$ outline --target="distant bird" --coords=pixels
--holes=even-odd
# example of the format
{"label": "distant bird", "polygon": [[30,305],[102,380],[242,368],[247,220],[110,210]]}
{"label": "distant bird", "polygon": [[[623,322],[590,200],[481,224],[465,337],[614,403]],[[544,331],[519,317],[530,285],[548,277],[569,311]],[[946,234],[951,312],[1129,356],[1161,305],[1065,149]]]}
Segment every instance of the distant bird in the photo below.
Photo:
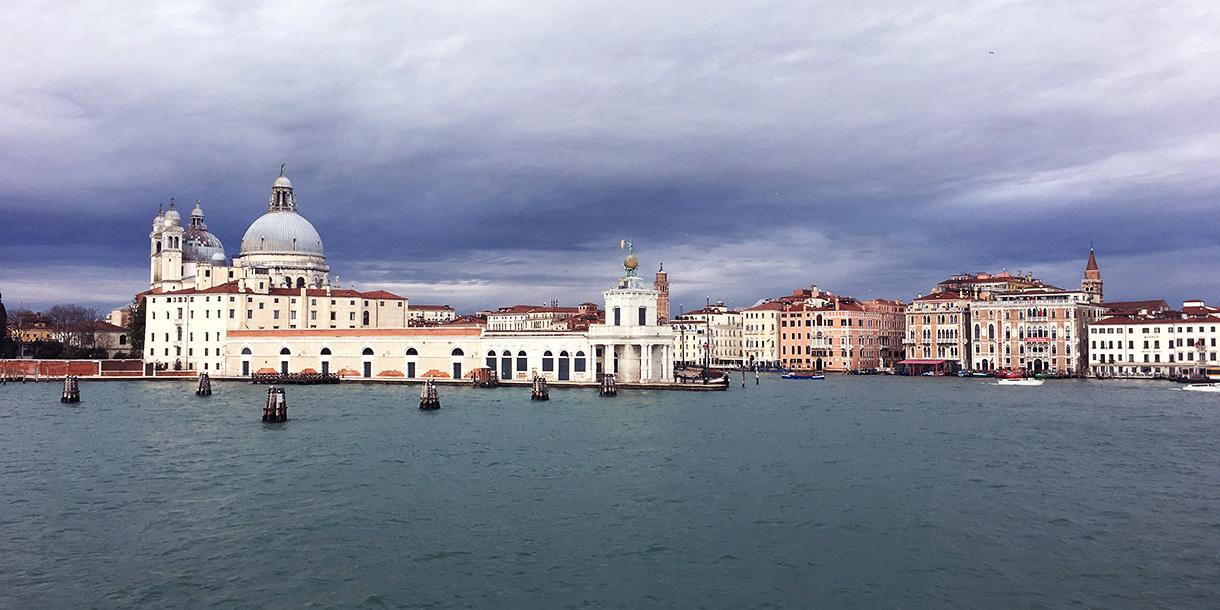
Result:
{"label": "distant bird", "polygon": [[993,51],[989,51],[990,56],[991,55],[993,55],[996,53]]}

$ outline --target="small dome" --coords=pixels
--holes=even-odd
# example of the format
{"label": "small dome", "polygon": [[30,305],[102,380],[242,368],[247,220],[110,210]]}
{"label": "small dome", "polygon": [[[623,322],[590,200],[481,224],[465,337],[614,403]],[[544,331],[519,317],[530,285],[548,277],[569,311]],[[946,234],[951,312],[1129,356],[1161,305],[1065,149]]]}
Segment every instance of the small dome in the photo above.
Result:
{"label": "small dome", "polygon": [[285,175],[279,175],[273,183],[273,187],[281,187],[292,188],[293,186],[289,178]]}
{"label": "small dome", "polygon": [[226,263],[226,255],[222,252],[217,252],[211,255],[211,261],[213,265],[222,266]]}
{"label": "small dome", "polygon": [[164,215],[164,226],[168,227],[179,226],[181,225],[181,216],[172,203]]}
{"label": "small dome", "polygon": [[164,226],[164,213],[160,211],[154,218],[152,225],[154,232],[159,232]]}
{"label": "small dome", "polygon": [[316,229],[307,219],[293,211],[275,211],[265,213],[250,225],[241,242],[241,255],[258,254],[294,253],[324,256],[322,240]]}

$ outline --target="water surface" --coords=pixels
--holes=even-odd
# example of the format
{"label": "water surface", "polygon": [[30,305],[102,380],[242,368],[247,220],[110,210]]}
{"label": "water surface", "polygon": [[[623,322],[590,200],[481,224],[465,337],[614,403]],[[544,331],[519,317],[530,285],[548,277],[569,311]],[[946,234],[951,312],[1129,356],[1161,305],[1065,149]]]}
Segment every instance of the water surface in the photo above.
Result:
{"label": "water surface", "polygon": [[724,393],[628,392],[604,400],[591,390],[553,390],[551,402],[531,403],[527,388],[488,390],[441,387],[442,410],[419,413],[416,387],[358,385],[288,387],[290,422],[273,425],[258,422],[265,387],[215,382],[216,396],[198,399],[187,383],[82,382],[83,403],[60,406],[56,384],[0,385],[0,608],[317,607],[604,607],[1107,608],[1215,608],[1220,594],[1220,398],[1149,382],[1050,381],[1040,388],[998,387],[985,380],[830,376],[825,382],[765,380]]}

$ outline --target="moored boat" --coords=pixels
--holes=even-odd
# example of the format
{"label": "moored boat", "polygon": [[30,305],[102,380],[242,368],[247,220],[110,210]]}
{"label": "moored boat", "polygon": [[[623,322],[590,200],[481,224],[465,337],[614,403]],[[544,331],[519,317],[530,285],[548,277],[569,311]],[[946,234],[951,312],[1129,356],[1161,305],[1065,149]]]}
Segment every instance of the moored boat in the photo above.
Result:
{"label": "moored boat", "polygon": [[1037,386],[1043,385],[1044,381],[1040,379],[1026,378],[1001,378],[997,380],[997,385]]}
{"label": "moored boat", "polygon": [[823,380],[826,376],[822,374],[808,374],[789,372],[781,375],[782,379],[811,380]]}

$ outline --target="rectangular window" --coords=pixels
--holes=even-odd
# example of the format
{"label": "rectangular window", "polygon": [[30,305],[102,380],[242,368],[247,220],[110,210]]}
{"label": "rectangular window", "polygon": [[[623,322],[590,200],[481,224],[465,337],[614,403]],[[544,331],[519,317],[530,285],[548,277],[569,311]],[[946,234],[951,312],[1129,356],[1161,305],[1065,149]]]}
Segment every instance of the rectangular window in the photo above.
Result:
{"label": "rectangular window", "polygon": [[639,307],[638,314],[638,324],[641,326],[647,326],[647,311],[646,307]]}
{"label": "rectangular window", "polygon": [[234,309],[230,309],[229,312],[229,318],[231,319],[235,318],[235,311]]}
{"label": "rectangular window", "polygon": [[280,312],[278,309],[273,311],[273,319],[279,320],[280,316]]}
{"label": "rectangular window", "polygon": [[621,326],[621,313],[620,308],[616,307],[613,310],[613,321],[615,326]]}

